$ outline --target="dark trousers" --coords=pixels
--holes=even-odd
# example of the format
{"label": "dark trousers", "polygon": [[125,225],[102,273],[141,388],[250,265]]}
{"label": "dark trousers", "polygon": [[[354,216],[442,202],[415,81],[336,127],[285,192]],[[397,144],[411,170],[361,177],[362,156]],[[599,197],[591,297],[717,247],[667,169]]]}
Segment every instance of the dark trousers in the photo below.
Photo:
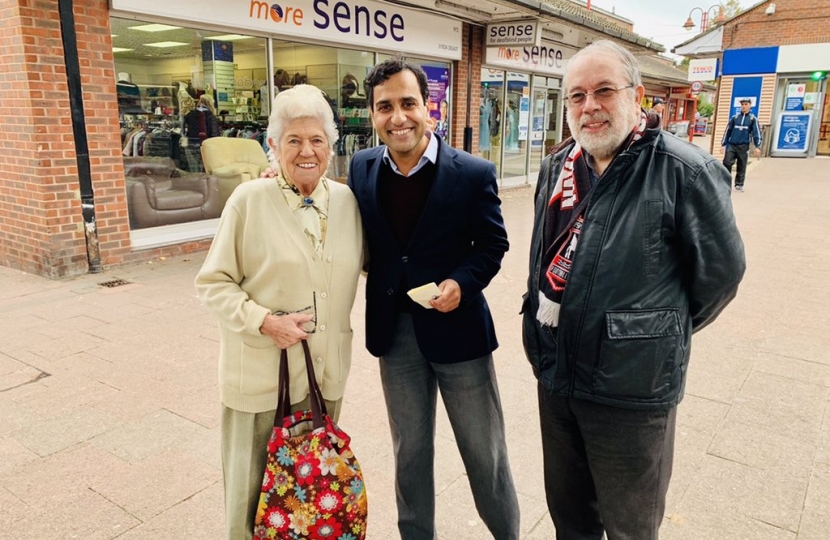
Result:
{"label": "dark trousers", "polygon": [[433,540],[437,538],[435,520],[434,444],[436,424],[437,391],[441,395],[469,481],[478,514],[495,540],[519,540],[520,511],[508,459],[504,421],[492,355],[452,364],[431,363],[420,354],[410,314],[400,313],[391,349],[380,358],[380,371],[393,442],[395,461],[395,481],[399,532],[402,540]]}
{"label": "dark trousers", "polygon": [[601,540],[604,532],[609,540],[657,540],[665,509],[665,499],[672,471],[676,410],[629,410],[566,397],[554,396],[540,384],[538,390],[544,460],[544,473],[548,507],[555,526],[557,540]]}
{"label": "dark trousers", "polygon": [[733,164],[734,164],[737,159],[737,168],[735,182],[735,187],[743,186],[745,181],[745,176],[748,158],[749,144],[740,145],[727,144],[723,164],[731,174]]}

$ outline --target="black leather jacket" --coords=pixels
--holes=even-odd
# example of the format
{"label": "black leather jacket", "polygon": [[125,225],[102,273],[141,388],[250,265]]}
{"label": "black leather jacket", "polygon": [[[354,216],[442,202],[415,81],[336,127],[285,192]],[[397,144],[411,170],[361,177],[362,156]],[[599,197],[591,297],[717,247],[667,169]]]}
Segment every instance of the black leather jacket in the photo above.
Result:
{"label": "black leather jacket", "polygon": [[553,393],[631,409],[669,409],[682,399],[690,351],[691,334],[712,322],[734,297],[745,270],[744,247],[732,212],[730,175],[719,161],[696,147],[660,129],[649,129],[640,143],[618,155],[608,167],[590,197],[576,255],[562,300],[558,329],[541,326],[535,318],[538,309],[544,215],[550,194],[572,143],[545,159],[537,184],[528,287],[523,304],[523,338],[526,354],[539,381]]}

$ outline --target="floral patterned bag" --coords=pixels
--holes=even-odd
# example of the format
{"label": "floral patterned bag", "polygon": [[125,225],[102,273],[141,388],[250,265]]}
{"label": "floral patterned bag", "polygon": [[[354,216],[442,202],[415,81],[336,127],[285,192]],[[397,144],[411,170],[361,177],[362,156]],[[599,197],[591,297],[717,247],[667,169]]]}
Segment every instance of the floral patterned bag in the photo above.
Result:
{"label": "floral patterned bag", "polygon": [[300,539],[323,540],[364,540],[366,532],[367,512],[367,498],[361,469],[349,446],[350,438],[328,416],[319,386],[315,378],[308,343],[302,341],[309,383],[311,409],[290,414],[287,350],[282,350],[280,363],[279,402],[275,417],[274,427],[267,447],[268,455],[254,529],[254,540],[296,540]]}

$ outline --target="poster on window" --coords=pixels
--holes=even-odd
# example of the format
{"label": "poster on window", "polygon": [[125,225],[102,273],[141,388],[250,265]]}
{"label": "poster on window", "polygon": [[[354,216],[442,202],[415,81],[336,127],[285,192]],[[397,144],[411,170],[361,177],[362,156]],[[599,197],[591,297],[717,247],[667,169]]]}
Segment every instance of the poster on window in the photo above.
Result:
{"label": "poster on window", "polygon": [[449,121],[449,69],[444,67],[422,66],[427,76],[429,95],[429,99],[427,105],[430,117],[434,124],[433,132],[447,142],[450,134]]}
{"label": "poster on window", "polygon": [[809,147],[810,132],[810,128],[812,117],[812,113],[808,112],[792,112],[788,113],[783,113],[779,116],[778,123],[777,135],[774,148],[775,152],[785,152],[800,155],[806,155]]}
{"label": "poster on window", "polygon": [[785,105],[785,111],[803,111],[806,91],[806,87],[802,82],[797,84],[788,84]]}

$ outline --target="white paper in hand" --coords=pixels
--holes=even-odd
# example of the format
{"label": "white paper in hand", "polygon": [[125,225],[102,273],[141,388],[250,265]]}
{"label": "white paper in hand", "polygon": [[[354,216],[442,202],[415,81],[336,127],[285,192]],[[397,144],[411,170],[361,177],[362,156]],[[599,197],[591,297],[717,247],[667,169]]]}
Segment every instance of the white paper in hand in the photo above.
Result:
{"label": "white paper in hand", "polygon": [[432,282],[410,290],[407,293],[412,300],[427,309],[433,309],[429,302],[431,300],[439,296],[441,292],[437,285],[433,282]]}

